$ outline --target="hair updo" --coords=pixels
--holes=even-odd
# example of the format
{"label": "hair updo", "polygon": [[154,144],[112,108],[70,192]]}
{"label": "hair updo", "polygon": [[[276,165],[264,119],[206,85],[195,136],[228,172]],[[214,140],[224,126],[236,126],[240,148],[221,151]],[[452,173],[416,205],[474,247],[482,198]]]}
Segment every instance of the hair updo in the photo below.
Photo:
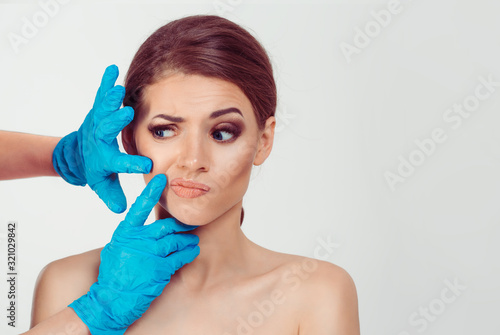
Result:
{"label": "hair updo", "polygon": [[[195,15],[172,21],[156,30],[139,48],[132,61],[125,79],[126,94],[122,105],[132,107],[136,115],[135,119],[145,110],[144,89],[166,77],[169,73],[180,72],[189,75],[199,75],[221,79],[232,83],[239,87],[249,100],[251,104],[260,130],[264,128],[265,123],[268,118],[275,115],[277,100],[277,92],[271,64],[268,55],[260,43],[247,31],[238,25],[222,17],[211,15]],[[244,212],[242,208],[240,224],[243,220]]]}

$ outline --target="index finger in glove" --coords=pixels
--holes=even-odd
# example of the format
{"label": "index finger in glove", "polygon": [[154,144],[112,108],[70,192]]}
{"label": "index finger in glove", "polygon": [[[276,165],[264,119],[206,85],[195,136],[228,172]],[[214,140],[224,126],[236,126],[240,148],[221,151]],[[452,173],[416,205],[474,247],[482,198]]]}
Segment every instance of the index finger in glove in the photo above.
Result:
{"label": "index finger in glove", "polygon": [[114,245],[121,245],[127,249],[132,249],[140,251],[144,253],[160,257],[165,257],[171,253],[185,248],[188,246],[196,246],[199,242],[199,236],[192,234],[178,234],[168,235],[160,239],[156,240],[149,239],[147,236],[143,236],[141,231],[135,235],[133,239],[129,237],[115,236]]}
{"label": "index finger in glove", "polygon": [[178,251],[174,252],[161,260],[162,266],[158,267],[158,277],[168,278],[176,271],[185,265],[193,261],[200,253],[200,247],[197,245],[189,245],[184,248]]}
{"label": "index finger in glove", "polygon": [[154,176],[137,199],[128,212],[123,223],[127,223],[132,226],[140,226],[144,224],[150,213],[160,198],[163,191],[166,185],[167,180],[165,174],[159,174]]}
{"label": "index finger in glove", "polygon": [[150,224],[141,226],[133,226],[129,225],[125,226],[115,232],[114,237],[115,241],[120,242],[144,240],[148,243],[152,244],[159,240],[163,239],[169,236],[192,235],[185,233],[178,234],[176,233],[190,231],[198,227],[197,225],[187,225],[180,222],[173,218],[167,218],[158,220]]}
{"label": "index finger in glove", "polygon": [[107,67],[102,77],[99,89],[98,89],[94,103],[94,108],[97,104],[101,103],[105,96],[108,90],[109,90],[114,87],[114,85],[119,74],[118,67],[114,64]]}
{"label": "index finger in glove", "polygon": [[127,207],[126,202],[126,198],[122,188],[121,187],[118,175],[116,174],[111,174],[99,182],[95,184],[91,185],[91,187],[99,197],[106,205],[110,210],[116,213],[120,213],[124,212]]}
{"label": "index finger in glove", "polygon": [[111,114],[100,120],[97,125],[95,133],[96,133],[96,137],[100,139],[109,144],[111,144],[113,141],[123,129],[127,125],[133,120],[134,114],[134,110],[130,107],[125,107],[111,113]]}
{"label": "index finger in glove", "polygon": [[152,166],[152,162],[150,158],[142,156],[125,154],[120,152],[116,149],[111,155],[110,153],[111,160],[109,168],[109,172],[120,173],[141,173],[146,174],[151,172]]}
{"label": "index finger in glove", "polygon": [[148,232],[148,236],[158,239],[165,237],[167,235],[174,234],[174,233],[190,231],[198,227],[197,225],[189,225],[182,223],[176,219],[172,218],[161,219],[156,221],[151,224],[144,227]]}
{"label": "index finger in glove", "polygon": [[[99,122],[104,119],[111,115],[119,109],[122,104],[123,99],[125,95],[125,88],[120,85],[116,85],[107,91],[100,102],[93,107],[94,115],[94,120],[98,120]],[[131,108],[127,108],[123,113],[125,118],[129,117],[128,124],[132,119],[134,114],[130,112]]]}

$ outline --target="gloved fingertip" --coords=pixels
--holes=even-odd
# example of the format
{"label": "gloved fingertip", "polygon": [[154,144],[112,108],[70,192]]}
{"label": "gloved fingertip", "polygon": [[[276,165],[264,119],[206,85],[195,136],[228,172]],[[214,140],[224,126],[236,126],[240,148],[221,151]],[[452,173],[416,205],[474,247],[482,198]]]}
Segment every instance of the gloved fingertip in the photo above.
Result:
{"label": "gloved fingertip", "polygon": [[194,256],[195,254],[194,258],[196,258],[200,253],[200,249],[199,245],[197,245],[190,247],[185,247],[187,248],[191,248],[193,252]]}
{"label": "gloved fingertip", "polygon": [[117,66],[118,65],[112,64],[108,66],[105,71],[105,74],[110,75],[118,75],[119,71],[119,70]]}
{"label": "gloved fingertip", "polygon": [[101,85],[102,87],[104,83],[104,91],[101,93],[104,93],[109,89],[113,87],[114,83],[118,77],[119,74],[118,67],[114,64],[107,67],[102,77]]}
{"label": "gloved fingertip", "polygon": [[124,87],[120,85],[116,85],[106,93],[106,97],[109,101],[120,100],[120,103],[123,98],[125,94],[125,89]]}
{"label": "gloved fingertip", "polygon": [[117,129],[116,126],[119,126],[119,131],[123,130],[127,125],[131,123],[134,118],[134,111],[132,108],[128,107],[124,107],[114,114],[114,118],[116,122],[117,120],[117,125],[115,125],[114,129]]}
{"label": "gloved fingertip", "polygon": [[192,230],[200,226],[198,225],[192,225],[186,224],[182,222],[175,218],[174,217],[175,222],[180,226],[183,228],[185,228],[187,230]]}
{"label": "gloved fingertip", "polygon": [[[113,113],[110,119],[113,123],[119,123],[122,130],[124,127],[133,120],[134,114],[133,110],[131,110],[127,108],[123,108],[117,111],[118,112]],[[112,127],[115,128],[117,127]]]}
{"label": "gloved fingertip", "polygon": [[165,174],[159,174],[154,177],[157,178],[161,184],[166,186],[167,180],[167,178]]}
{"label": "gloved fingertip", "polygon": [[121,100],[123,100],[123,98],[125,95],[125,88],[121,85],[115,85],[112,89],[112,90],[116,95],[121,97]]}
{"label": "gloved fingertip", "polygon": [[151,170],[151,168],[144,165],[136,165],[131,167],[132,171],[132,172],[144,174],[149,174]]}
{"label": "gloved fingertip", "polygon": [[126,210],[126,206],[124,206],[120,204],[112,203],[108,203],[107,205],[110,210],[117,214],[121,214],[122,213]]}
{"label": "gloved fingertip", "polygon": [[133,112],[128,112],[124,115],[126,115],[124,118],[124,124],[122,129],[132,121],[134,117],[134,112],[132,111]]}
{"label": "gloved fingertip", "polygon": [[130,115],[131,119],[133,119],[135,113],[133,108],[130,106],[124,106],[122,109],[123,113],[127,114],[125,115]]}
{"label": "gloved fingertip", "polygon": [[146,158],[143,163],[143,164],[138,166],[139,173],[140,172],[147,174],[151,172],[152,166],[152,160],[148,158]]}
{"label": "gloved fingertip", "polygon": [[165,174],[159,174],[155,176],[154,176],[152,180],[150,181],[151,189],[148,195],[151,198],[159,198],[164,189],[166,185],[167,179]]}

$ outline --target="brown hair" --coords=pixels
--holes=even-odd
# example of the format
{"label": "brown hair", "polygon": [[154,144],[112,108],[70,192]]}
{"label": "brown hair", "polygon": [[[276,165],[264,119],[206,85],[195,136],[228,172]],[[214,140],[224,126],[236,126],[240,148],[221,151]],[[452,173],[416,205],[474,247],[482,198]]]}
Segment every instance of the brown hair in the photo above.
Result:
{"label": "brown hair", "polygon": [[[124,106],[131,106],[135,110],[136,116],[142,113],[145,107],[143,96],[144,88],[155,83],[172,72],[180,72],[186,74],[193,74],[222,79],[232,83],[239,87],[249,100],[253,108],[259,128],[262,130],[268,117],[275,115],[277,100],[277,92],[271,64],[268,55],[260,43],[247,31],[238,25],[222,17],[211,15],[196,15],[186,17],[170,22],[156,30],[140,47],[133,59],[125,79],[126,94],[123,102]],[[244,212],[242,207],[240,226],[243,220]]]}

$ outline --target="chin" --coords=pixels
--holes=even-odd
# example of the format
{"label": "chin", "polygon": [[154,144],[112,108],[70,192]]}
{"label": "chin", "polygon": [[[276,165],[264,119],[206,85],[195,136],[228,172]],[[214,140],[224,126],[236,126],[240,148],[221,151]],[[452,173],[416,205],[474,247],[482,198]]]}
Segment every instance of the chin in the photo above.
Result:
{"label": "chin", "polygon": [[207,224],[210,222],[205,219],[203,219],[193,215],[185,215],[179,214],[181,215],[173,215],[173,217],[184,224],[192,226],[202,226]]}
{"label": "chin", "polygon": [[198,226],[205,225],[211,222],[215,218],[211,218],[206,212],[202,213],[195,210],[190,206],[175,206],[175,208],[169,208],[163,204],[161,204],[162,210],[167,213],[166,217],[172,217],[184,224],[189,225]]}
{"label": "chin", "polygon": [[209,197],[203,196],[190,199],[177,199],[177,196],[164,192],[159,202],[159,204],[167,216],[162,215],[161,217],[172,217],[187,225],[200,226],[206,225],[225,215],[230,215],[231,210],[238,204],[238,201],[221,202],[220,199],[216,199],[213,197]]}

